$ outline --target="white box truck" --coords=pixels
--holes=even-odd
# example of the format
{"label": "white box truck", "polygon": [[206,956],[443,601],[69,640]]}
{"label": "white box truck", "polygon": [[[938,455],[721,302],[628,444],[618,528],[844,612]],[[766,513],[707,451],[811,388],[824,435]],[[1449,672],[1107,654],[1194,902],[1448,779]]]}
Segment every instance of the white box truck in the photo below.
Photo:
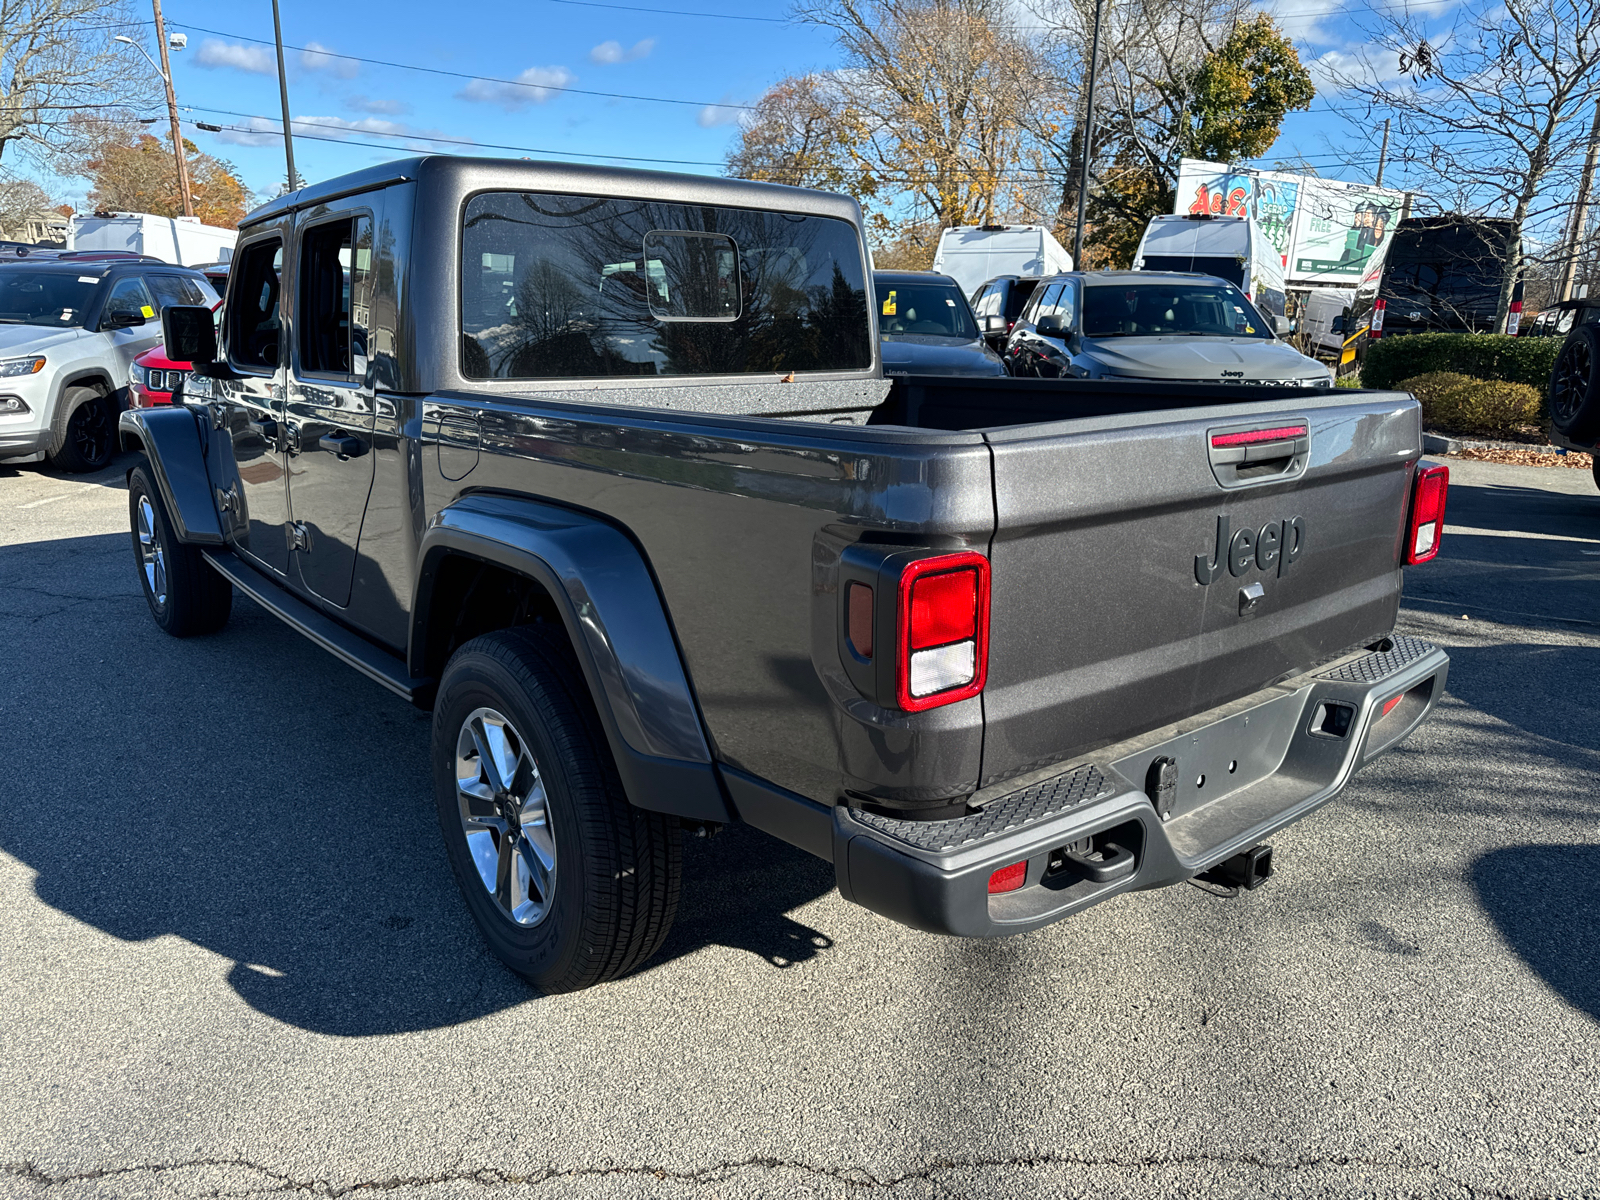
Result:
{"label": "white box truck", "polygon": [[1039,225],[986,225],[975,227],[954,227],[943,230],[933,261],[932,270],[953,277],[969,300],[981,285],[996,276],[1007,275],[1039,277],[1073,270],[1073,260],[1048,229]]}
{"label": "white box truck", "polygon": [[125,251],[152,256],[173,264],[186,266],[229,261],[237,236],[237,230],[208,226],[191,217],[166,217],[135,213],[115,213],[106,215],[76,216],[71,218],[67,235],[67,250]]}
{"label": "white box truck", "polygon": [[1202,214],[1158,215],[1150,220],[1133,262],[1135,270],[1193,272],[1219,277],[1238,286],[1265,314],[1284,316],[1286,297],[1282,256],[1252,217]]}

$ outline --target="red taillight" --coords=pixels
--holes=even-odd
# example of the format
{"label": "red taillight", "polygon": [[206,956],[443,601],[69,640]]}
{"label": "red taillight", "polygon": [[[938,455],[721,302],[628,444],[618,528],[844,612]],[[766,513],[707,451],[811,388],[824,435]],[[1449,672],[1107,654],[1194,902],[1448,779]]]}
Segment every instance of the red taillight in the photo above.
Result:
{"label": "red taillight", "polygon": [[1448,467],[1436,466],[1417,471],[1412,500],[1404,561],[1407,566],[1429,561],[1438,553],[1443,527],[1449,475]]}
{"label": "red taillight", "polygon": [[988,561],[980,554],[966,552],[917,560],[904,568],[899,578],[897,702],[904,711],[915,712],[969,698],[982,691],[986,675],[990,578]]}
{"label": "red taillight", "polygon": [[1006,893],[1020,889],[1026,881],[1027,863],[1025,860],[994,871],[990,877],[987,891],[991,894]]}
{"label": "red taillight", "polygon": [[1368,335],[1370,339],[1377,339],[1381,337],[1386,306],[1386,300],[1378,299],[1374,301],[1373,310],[1369,326]]}

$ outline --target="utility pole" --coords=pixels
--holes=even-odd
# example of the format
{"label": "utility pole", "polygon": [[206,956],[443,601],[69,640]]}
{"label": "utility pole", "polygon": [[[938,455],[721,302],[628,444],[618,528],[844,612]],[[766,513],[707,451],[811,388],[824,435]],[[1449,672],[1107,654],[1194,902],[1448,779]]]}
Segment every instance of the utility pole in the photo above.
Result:
{"label": "utility pole", "polygon": [[1376,173],[1375,186],[1382,188],[1383,179],[1390,139],[1391,119],[1386,118],[1384,124],[1381,150]]}
{"label": "utility pole", "polygon": [[1578,256],[1583,248],[1588,220],[1589,199],[1600,153],[1600,101],[1596,102],[1596,110],[1586,162],[1581,178],[1574,211],[1568,255],[1562,269],[1558,298],[1565,301],[1571,297]]}
{"label": "utility pole", "polygon": [[1082,167],[1074,243],[1074,268],[1083,270],[1084,234],[1087,194],[1089,186],[1095,114],[1095,97],[1098,62],[1098,45],[1100,33],[1103,0],[1096,0],[1082,151]]}
{"label": "utility pole", "polygon": [[171,70],[168,44],[160,0],[153,0],[155,32],[160,54],[160,60],[170,120],[178,183],[184,215],[191,218],[195,215]]}
{"label": "utility pole", "polygon": [[282,36],[278,0],[272,0],[276,50],[282,112],[283,132],[287,170],[286,186],[290,192],[298,189],[298,181],[294,161],[290,123],[290,108],[288,100]]}

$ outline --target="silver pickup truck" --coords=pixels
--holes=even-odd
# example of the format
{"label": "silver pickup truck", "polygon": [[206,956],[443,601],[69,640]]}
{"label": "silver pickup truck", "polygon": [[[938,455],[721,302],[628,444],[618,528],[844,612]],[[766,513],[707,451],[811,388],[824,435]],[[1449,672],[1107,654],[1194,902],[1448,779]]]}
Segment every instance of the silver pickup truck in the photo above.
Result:
{"label": "silver pickup truck", "polygon": [[634,969],[662,944],[677,902],[682,834],[741,820],[834,863],[842,896],[916,928],[971,937],[1031,931],[1115,896],[1221,870],[1250,885],[1269,871],[1262,839],[1331,800],[1356,770],[1418,727],[1443,691],[1447,656],[1394,630],[1404,566],[1437,552],[1447,477],[1420,467],[1420,411],[1409,395],[1283,387],[883,376],[859,209],[841,197],[736,181],[545,164],[428,157],[372,168],[278,198],[242,223],[219,340],[205,308],[166,309],[168,353],[197,365],[176,406],[123,414],[134,552],[154,620],[178,637],[219,631],[240,591],[351,666],[433,714],[433,786],[445,843],[463,895],[494,952],[544,990],[580,988]]}

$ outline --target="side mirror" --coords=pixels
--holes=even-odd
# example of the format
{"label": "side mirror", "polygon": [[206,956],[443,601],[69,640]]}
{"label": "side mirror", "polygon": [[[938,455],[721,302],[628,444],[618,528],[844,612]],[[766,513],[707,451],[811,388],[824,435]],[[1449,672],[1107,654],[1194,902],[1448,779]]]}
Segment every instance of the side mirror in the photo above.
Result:
{"label": "side mirror", "polygon": [[982,332],[986,335],[1000,335],[1007,332],[1005,318],[997,314],[990,314],[980,318]]}
{"label": "side mirror", "polygon": [[1036,323],[1036,331],[1042,336],[1058,338],[1064,338],[1068,335],[1059,314],[1048,314],[1040,317]]}
{"label": "side mirror", "polygon": [[162,324],[166,356],[173,361],[190,363],[197,367],[214,362],[218,356],[216,329],[212,311],[204,305],[189,306],[175,305],[163,309]]}
{"label": "side mirror", "polygon": [[1293,325],[1286,317],[1278,314],[1271,314],[1269,318],[1276,336],[1281,338],[1293,332]]}
{"label": "side mirror", "polygon": [[120,329],[145,325],[146,318],[140,313],[132,310],[117,310],[109,313],[102,319],[102,329]]}

